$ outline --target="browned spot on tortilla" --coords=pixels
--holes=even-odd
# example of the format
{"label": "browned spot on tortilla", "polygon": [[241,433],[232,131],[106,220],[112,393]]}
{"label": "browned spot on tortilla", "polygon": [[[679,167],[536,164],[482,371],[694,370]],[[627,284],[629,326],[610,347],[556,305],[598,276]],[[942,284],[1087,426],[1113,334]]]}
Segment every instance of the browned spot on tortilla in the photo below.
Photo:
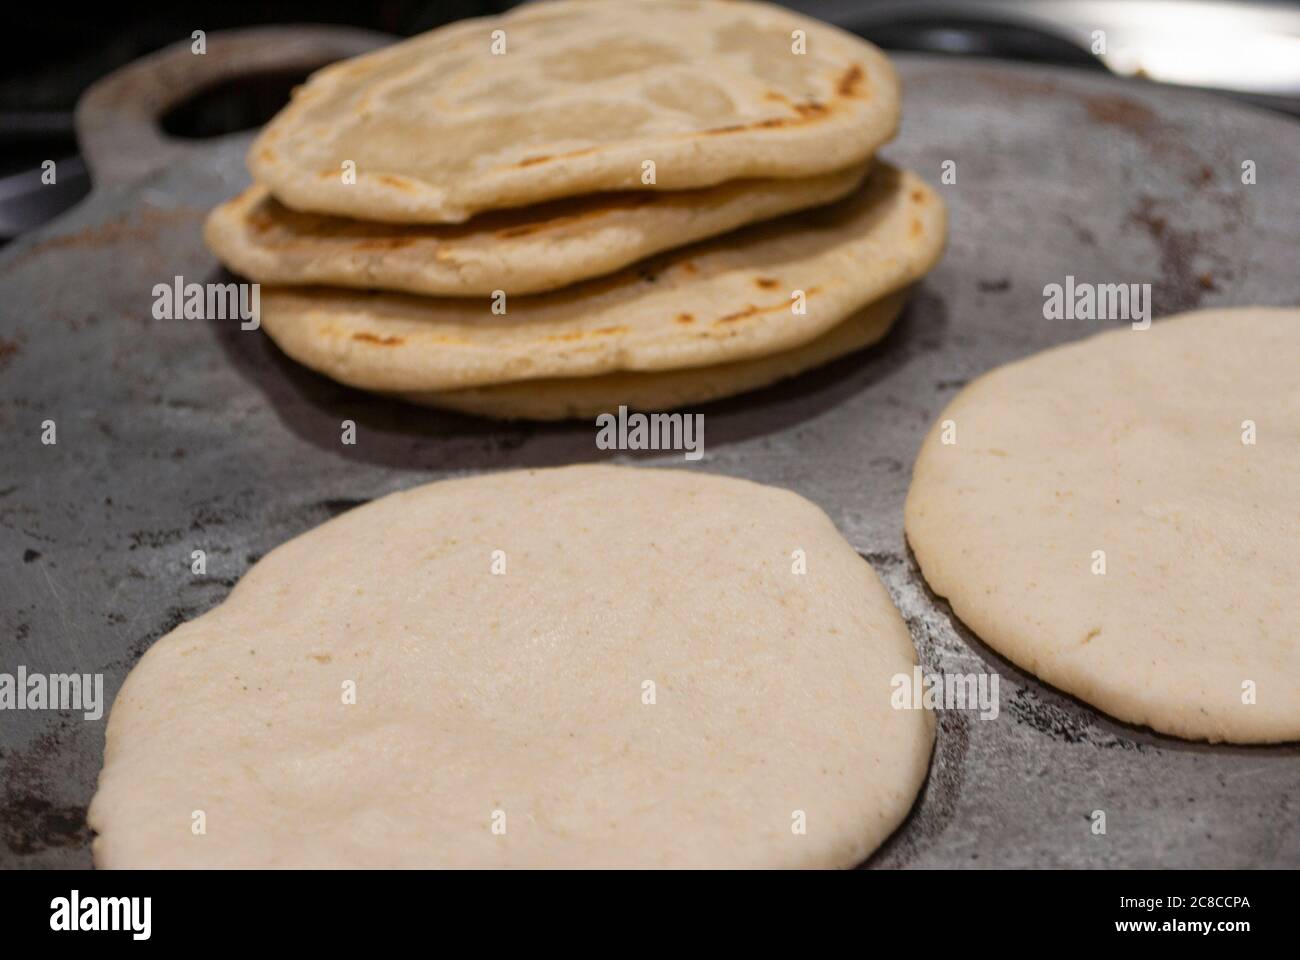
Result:
{"label": "browned spot on tortilla", "polygon": [[[606,216],[617,210],[635,209],[655,203],[662,196],[649,192],[629,192],[625,194],[609,194],[592,201],[591,206],[576,212],[550,216],[543,215],[539,209],[539,220],[505,227],[495,232],[495,236],[502,239],[508,239],[556,229],[563,225],[577,223]],[[550,209],[559,209],[555,204]]]}
{"label": "browned spot on tortilla", "polygon": [[722,316],[715,321],[715,324],[721,324],[734,322],[759,313],[759,307],[752,305],[747,305],[743,310]]}
{"label": "browned spot on tortilla", "polygon": [[382,183],[400,190],[407,191],[411,189],[409,184],[404,180],[400,178],[385,174],[379,174],[376,179]]}
{"label": "browned spot on tortilla", "polygon": [[924,233],[924,226],[919,219],[914,218],[911,222],[911,235],[918,237]]}
{"label": "browned spot on tortilla", "polygon": [[759,287],[765,289],[774,289],[779,285],[779,281],[777,279],[765,277],[759,277],[755,279],[755,284]]}
{"label": "browned spot on tortilla", "polygon": [[789,103],[788,98],[783,94],[778,91],[770,90],[764,94],[764,99],[774,102],[778,102]]}
{"label": "browned spot on tortilla", "polygon": [[587,147],[552,155],[540,155],[527,157],[511,165],[516,168],[530,166],[552,161],[572,158],[595,153],[599,151],[602,147]]}
{"label": "browned spot on tortilla", "polygon": [[549,341],[573,341],[580,340],[588,336],[607,336],[625,333],[628,327],[620,325],[598,328],[589,331],[577,330],[565,333],[548,335],[545,339]]}
{"label": "browned spot on tortilla", "polygon": [[860,95],[862,83],[865,78],[864,73],[860,65],[855,64],[838,80],[837,91],[842,97],[855,98]]}
{"label": "browned spot on tortilla", "polygon": [[926,200],[926,196],[925,192],[919,189],[916,189],[911,192],[911,198],[914,203],[923,204]]}
{"label": "browned spot on tortilla", "polygon": [[820,102],[810,101],[793,105],[798,117],[776,117],[741,125],[732,125],[704,130],[704,135],[719,135],[750,130],[779,128],[801,124],[823,117],[830,113],[830,108]]}
{"label": "browned spot on tortilla", "polygon": [[[750,304],[741,310],[721,317],[714,321],[715,325],[731,323],[759,314],[788,310],[791,306],[791,300],[782,300],[774,304],[762,307]],[[819,288],[811,288],[805,292],[805,299],[810,298],[817,292]]]}
{"label": "browned spot on tortilla", "polygon": [[682,262],[679,266],[681,270],[688,274],[693,275],[698,273],[698,268],[693,261],[686,260]]}
{"label": "browned spot on tortilla", "polygon": [[310,658],[321,664],[327,664],[331,662],[332,658],[330,654],[312,654]]}
{"label": "browned spot on tortilla", "polygon": [[274,151],[267,147],[263,147],[259,152],[259,156],[262,161],[269,163],[274,161],[275,157]]}
{"label": "browned spot on tortilla", "polygon": [[695,318],[689,313],[681,313],[676,318],[676,322],[680,324],[689,324],[693,323]]}
{"label": "browned spot on tortilla", "polygon": [[352,339],[363,342],[372,343],[377,345],[390,346],[400,345],[405,342],[404,338],[396,336],[380,336],[363,331],[352,334]]}

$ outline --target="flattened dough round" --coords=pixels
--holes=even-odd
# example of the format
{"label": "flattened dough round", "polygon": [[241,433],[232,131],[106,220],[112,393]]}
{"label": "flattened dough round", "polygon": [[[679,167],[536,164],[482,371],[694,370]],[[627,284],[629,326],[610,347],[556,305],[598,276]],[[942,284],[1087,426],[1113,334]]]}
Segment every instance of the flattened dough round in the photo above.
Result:
{"label": "flattened dough round", "polygon": [[[261,292],[261,327],[295,360],[345,384],[386,393],[419,393],[551,377],[591,376],[622,371],[658,371],[750,359],[794,348],[815,338],[863,308],[922,277],[940,257],[946,232],[945,211],[937,194],[915,175],[878,163],[860,190],[837,203],[748,227],[724,237],[669,252],[611,275],[545,294],[506,298],[504,315],[493,314],[491,299],[441,298],[310,288],[265,287]],[[802,291],[804,313],[795,313],[794,291]]]}
{"label": "flattened dough round", "polygon": [[814,340],[793,349],[754,359],[700,368],[638,373],[614,373],[601,376],[532,380],[439,393],[415,394],[404,397],[414,403],[471,414],[506,419],[557,420],[571,418],[587,419],[626,406],[632,410],[659,411],[704,403],[768,386],[871,345],[884,337],[906,302],[906,293],[901,291],[871,305]]}
{"label": "flattened dough round", "polygon": [[[1300,309],[1243,308],[1199,311],[1169,318],[1142,331],[1125,328],[1039,354],[988,373],[964,389],[941,415],[919,453],[906,506],[906,534],[928,583],[983,640],[1026,670],[1116,717],[1184,738],[1251,743],[1300,739],[1300,377]],[[947,420],[955,426],[956,444],[940,442]],[[1256,443],[1244,443],[1248,420],[1255,425]],[[1256,703],[1242,703],[1246,683],[1252,684]]]}
{"label": "flattened dough round", "polygon": [[[355,509],[273,550],[247,573],[223,604],[156,642],[129,675],[110,714],[104,769],[89,813],[100,867],[693,867],[852,866],[872,851],[902,821],[925,777],[933,738],[932,716],[890,707],[891,678],[916,662],[909,633],[879,579],[816,506],[788,491],[691,471],[582,466],[490,475],[425,485]],[[206,814],[206,835],[191,833],[192,811]],[[791,572],[796,549],[807,555],[807,573]],[[342,702],[348,682],[355,683],[355,704]],[[807,833],[791,830],[802,810]]]}
{"label": "flattened dough round", "polygon": [[[862,162],[895,134],[900,111],[899,88],[893,69],[878,48],[844,31],[766,3],[717,0],[639,0],[635,3],[563,0],[525,5],[501,17],[466,20],[318,71],[266,128],[249,150],[249,169],[283,202],[297,209],[392,222],[461,222],[476,212],[607,190],[680,190],[714,185],[731,179],[814,176]],[[355,164],[355,182],[344,182],[344,163]],[[655,163],[653,183],[645,183],[646,162]]]}
{"label": "flattened dough round", "polygon": [[746,180],[690,191],[605,194],[562,200],[534,207],[485,214],[461,225],[396,225],[295,211],[282,205],[258,184],[211,212],[204,234],[209,247],[231,270],[264,284],[317,284],[445,296],[487,296],[497,289],[520,295],[550,290],[613,271],[658,252],[712,237],[748,224],[840,199],[860,185],[869,165],[860,164],[846,170],[799,180]]}

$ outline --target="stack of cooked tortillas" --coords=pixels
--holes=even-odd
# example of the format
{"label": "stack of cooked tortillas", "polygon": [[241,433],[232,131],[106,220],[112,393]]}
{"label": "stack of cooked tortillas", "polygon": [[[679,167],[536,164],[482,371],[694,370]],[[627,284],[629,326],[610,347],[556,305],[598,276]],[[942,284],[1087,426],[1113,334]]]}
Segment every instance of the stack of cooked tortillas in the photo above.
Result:
{"label": "stack of cooked tortillas", "polygon": [[932,267],[942,248],[946,221],[939,198],[915,176],[871,159],[899,124],[899,84],[879,50],[846,33],[767,4],[702,0],[560,0],[524,6],[503,17],[465,21],[318,72],[254,143],[249,159],[257,184],[209,217],[207,241],[228,267],[263,285],[260,322],[289,356],[341,382],[423,403],[494,416],[548,419],[589,415],[621,405],[659,410],[755,389],[879,340],[903,306],[903,290]]}

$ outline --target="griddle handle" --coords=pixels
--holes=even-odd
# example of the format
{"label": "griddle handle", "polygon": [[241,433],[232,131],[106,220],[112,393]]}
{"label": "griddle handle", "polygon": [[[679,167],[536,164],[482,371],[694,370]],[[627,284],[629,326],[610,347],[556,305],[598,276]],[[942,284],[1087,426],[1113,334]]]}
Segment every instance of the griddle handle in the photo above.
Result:
{"label": "griddle handle", "polygon": [[242,76],[274,71],[309,70],[392,43],[395,38],[383,33],[335,26],[307,25],[258,27],[207,34],[205,54],[193,53],[193,39],[184,40],[142,58],[98,80],[79,99],[75,113],[75,126],[82,153],[96,186],[130,182],[185,159],[206,147],[204,140],[183,140],[166,135],[158,121],[168,110],[208,87]]}

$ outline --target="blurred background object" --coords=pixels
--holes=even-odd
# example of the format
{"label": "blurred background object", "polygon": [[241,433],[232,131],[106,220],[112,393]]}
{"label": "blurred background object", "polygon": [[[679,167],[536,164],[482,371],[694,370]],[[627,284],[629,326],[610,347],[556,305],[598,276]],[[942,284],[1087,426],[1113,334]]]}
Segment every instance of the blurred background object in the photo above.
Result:
{"label": "blurred background object", "polygon": [[788,4],[858,33],[885,48],[982,56],[1103,68],[1118,75],[1215,90],[1300,116],[1300,4],[1230,0],[875,0],[795,0]]}
{"label": "blurred background object", "polygon": [[[853,31],[888,49],[1047,63],[1208,89],[1300,117],[1300,3],[1218,0],[787,0],[786,5]],[[508,0],[382,0],[373,4],[319,0],[315,2],[147,4],[120,3],[55,14],[38,4],[8,5],[0,46],[0,245],[39,225],[79,201],[90,189],[90,179],[77,154],[72,115],[77,98],[95,79],[154,50],[204,31],[273,23],[338,23],[407,36],[465,17],[496,13],[516,5]],[[278,110],[303,74],[251,76],[204,91],[172,110],[163,120],[164,131],[176,137],[210,137],[259,126]],[[41,164],[53,159],[58,179],[52,184],[42,184]]]}

